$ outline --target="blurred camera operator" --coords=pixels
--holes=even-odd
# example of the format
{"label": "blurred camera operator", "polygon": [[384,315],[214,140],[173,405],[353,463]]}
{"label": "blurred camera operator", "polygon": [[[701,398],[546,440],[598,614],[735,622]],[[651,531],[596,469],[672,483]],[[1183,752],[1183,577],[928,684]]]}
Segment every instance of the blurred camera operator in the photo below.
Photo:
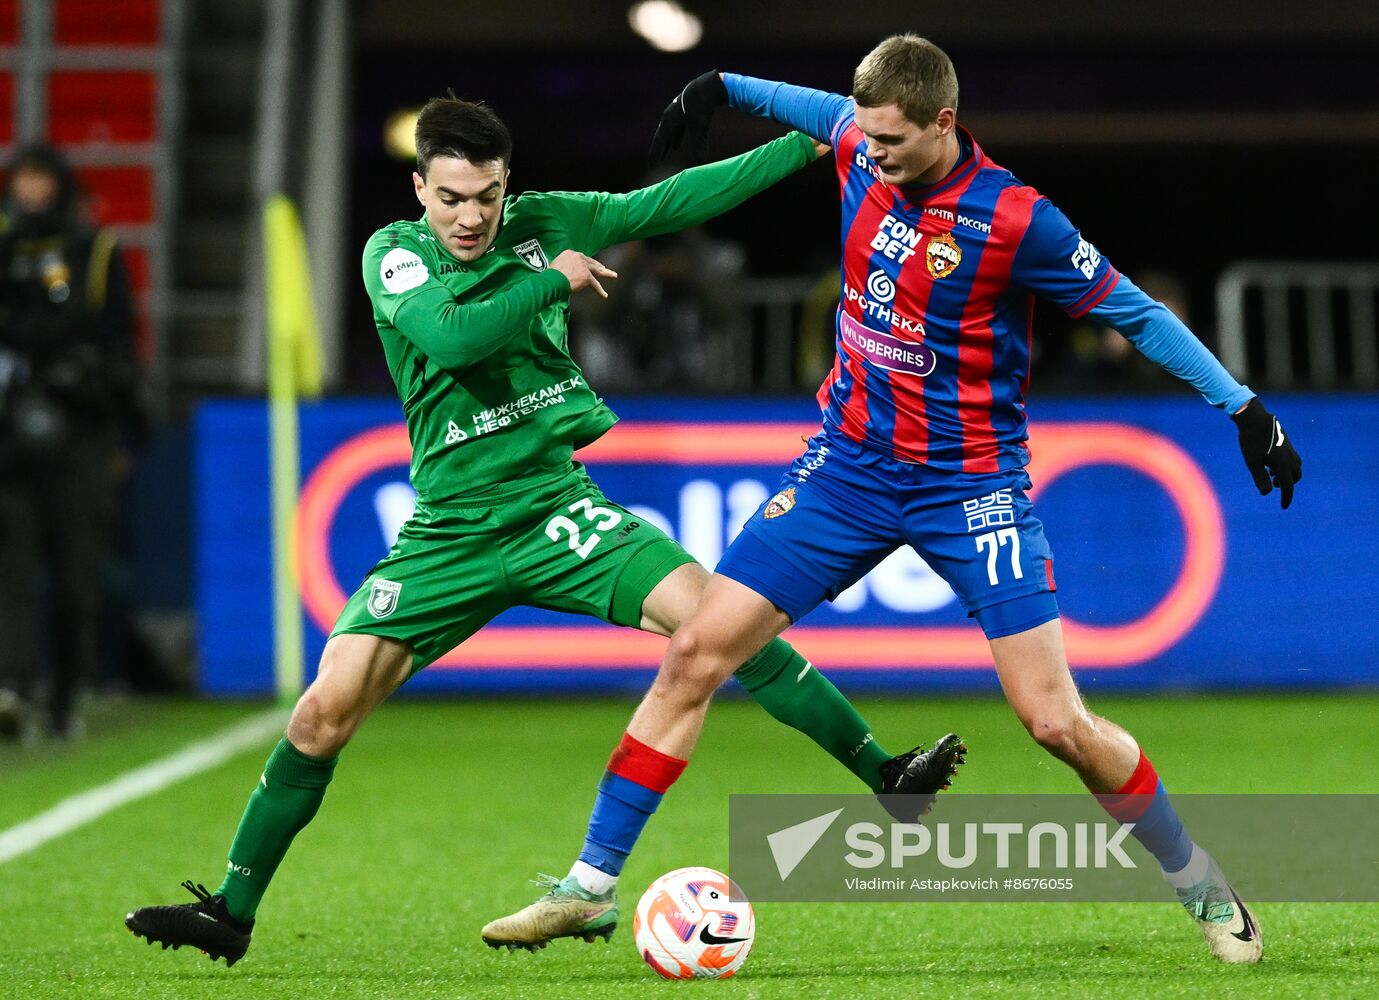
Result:
{"label": "blurred camera operator", "polygon": [[21,739],[35,731],[34,698],[46,689],[46,727],[59,739],[79,736],[83,727],[75,709],[79,687],[92,676],[98,652],[106,571],[111,551],[119,488],[132,463],[125,441],[142,427],[132,293],[112,232],[91,226],[82,218],[79,192],[67,163],[52,149],[36,146],[22,150],[8,167],[0,205],[0,738]]}

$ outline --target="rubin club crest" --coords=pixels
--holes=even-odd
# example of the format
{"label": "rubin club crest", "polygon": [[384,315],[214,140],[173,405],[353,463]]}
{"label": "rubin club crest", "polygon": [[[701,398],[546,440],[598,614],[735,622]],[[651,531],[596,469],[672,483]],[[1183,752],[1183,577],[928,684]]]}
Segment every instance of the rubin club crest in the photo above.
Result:
{"label": "rubin club crest", "polygon": [[514,251],[521,260],[534,270],[540,272],[546,270],[549,266],[549,262],[538,240],[534,239],[515,246]]}
{"label": "rubin club crest", "polygon": [[376,579],[372,583],[367,604],[370,614],[378,620],[389,616],[396,610],[402,584],[382,579]]}

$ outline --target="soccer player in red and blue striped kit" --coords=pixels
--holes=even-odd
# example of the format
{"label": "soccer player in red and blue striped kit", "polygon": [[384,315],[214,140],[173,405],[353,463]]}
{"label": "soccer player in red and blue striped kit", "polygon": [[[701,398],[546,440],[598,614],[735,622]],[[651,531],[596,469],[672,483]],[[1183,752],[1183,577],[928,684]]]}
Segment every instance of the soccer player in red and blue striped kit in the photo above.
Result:
{"label": "soccer player in red and blue striped kit", "polygon": [[1237,383],[1181,322],[1117,271],[1050,201],[990,159],[956,117],[959,86],[950,60],[935,44],[911,34],[881,42],[857,67],[852,98],[733,74],[707,73],[691,82],[664,114],[651,149],[654,160],[676,147],[703,154],[710,117],[724,105],[778,120],[832,146],[841,195],[842,291],[836,330],[837,360],[818,393],[823,426],[723,556],[693,618],[674,634],[656,681],[636,712],[600,786],[585,846],[573,873],[590,892],[608,893],[648,816],[688,761],[713,691],[744,661],[792,623],[850,586],[899,545],[910,544],[950,585],[986,634],[1005,696],[1036,742],[1070,766],[1116,819],[1135,822],[1131,833],[1152,853],[1219,960],[1255,963],[1263,954],[1260,927],[1209,855],[1189,839],[1149,759],[1126,730],[1087,711],[1070,675],[1062,641],[1050,549],[1028,496],[1025,396],[1030,370],[1031,310],[1035,295],[1119,330],[1145,355],[1185,381],[1235,420],[1245,461],[1262,495],[1277,486],[1286,509],[1302,464],[1280,424],[1249,389]]}

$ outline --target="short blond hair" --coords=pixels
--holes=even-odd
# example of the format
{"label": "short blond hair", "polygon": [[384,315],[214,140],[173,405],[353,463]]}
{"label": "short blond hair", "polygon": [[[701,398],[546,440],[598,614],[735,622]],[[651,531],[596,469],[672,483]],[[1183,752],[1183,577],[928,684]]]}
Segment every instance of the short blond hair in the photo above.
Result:
{"label": "short blond hair", "polygon": [[853,98],[858,105],[869,108],[895,104],[909,120],[920,126],[926,126],[935,121],[940,110],[946,107],[956,110],[958,103],[958,82],[952,62],[938,46],[917,34],[902,34],[886,38],[862,60],[854,73]]}

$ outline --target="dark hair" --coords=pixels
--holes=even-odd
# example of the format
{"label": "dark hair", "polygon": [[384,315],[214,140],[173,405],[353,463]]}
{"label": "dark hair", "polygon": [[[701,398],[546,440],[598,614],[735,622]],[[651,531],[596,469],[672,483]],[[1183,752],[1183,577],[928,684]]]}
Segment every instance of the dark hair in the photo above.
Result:
{"label": "dark hair", "polygon": [[31,171],[48,174],[56,180],[58,189],[52,210],[65,215],[76,209],[81,191],[65,158],[58,150],[43,144],[34,144],[21,149],[5,167],[6,179],[0,194],[0,206],[8,203],[16,174],[21,171]]}
{"label": "dark hair", "polygon": [[513,142],[507,126],[484,102],[472,102],[457,98],[452,91],[447,91],[447,96],[431,98],[419,113],[415,131],[415,140],[418,172],[425,178],[430,161],[437,156],[447,156],[478,163],[497,161],[509,162]]}

